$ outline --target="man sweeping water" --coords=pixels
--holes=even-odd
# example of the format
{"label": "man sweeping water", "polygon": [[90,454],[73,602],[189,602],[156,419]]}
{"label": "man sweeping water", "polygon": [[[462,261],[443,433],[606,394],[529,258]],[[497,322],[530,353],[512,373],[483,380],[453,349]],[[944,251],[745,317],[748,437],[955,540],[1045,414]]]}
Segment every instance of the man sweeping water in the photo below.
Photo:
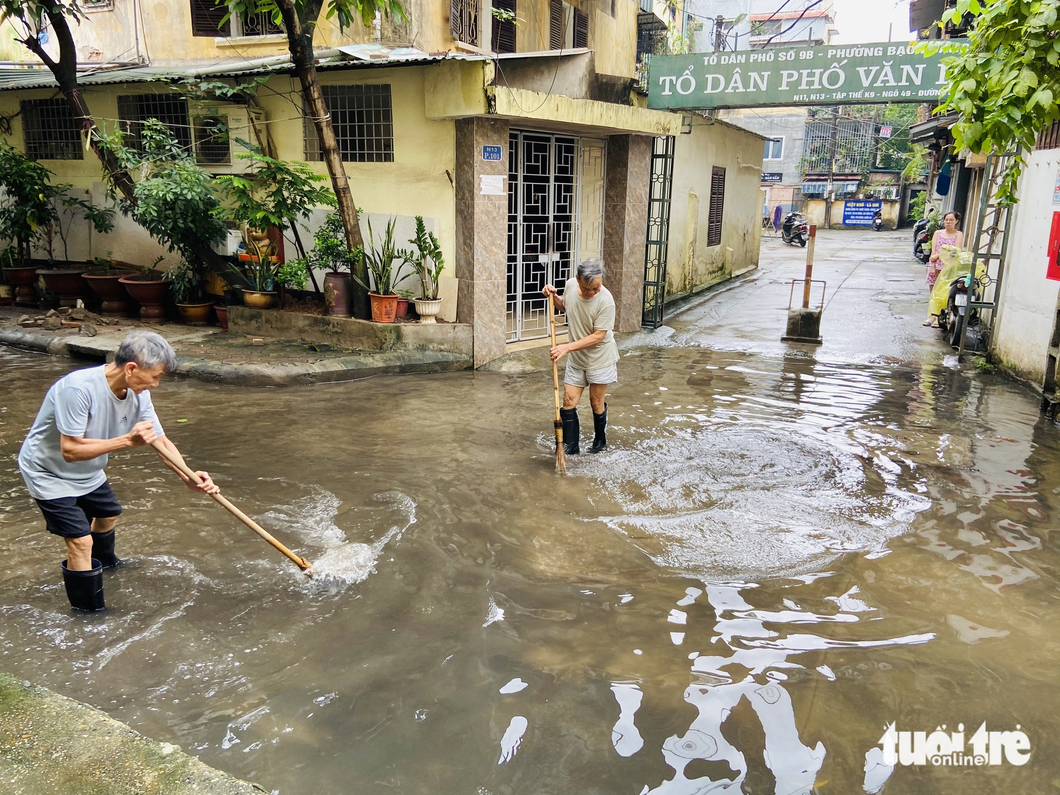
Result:
{"label": "man sweeping water", "polygon": [[[87,611],[104,610],[102,571],[122,564],[115,553],[114,526],[122,509],[103,471],[111,452],[159,442],[175,460],[183,464],[179,451],[164,434],[152,403],[150,390],[158,386],[162,376],[176,367],[176,355],[163,337],[147,330],[130,333],[119,346],[113,363],[72,372],[52,385],[19,453],[18,466],[26,487],[44,516],[48,531],[65,539],[67,558],[62,564],[64,582],[71,607]],[[191,489],[212,495],[220,491],[206,472],[197,472],[200,484],[166,461]]]}
{"label": "man sweeping water", "polygon": [[553,296],[558,311],[566,314],[571,341],[551,347],[550,354],[553,363],[568,355],[564,378],[563,407],[560,411],[565,454],[571,455],[580,453],[578,406],[584,390],[588,385],[595,435],[589,453],[598,453],[606,448],[607,403],[606,398],[608,385],[617,382],[617,363],[619,355],[613,332],[616,314],[615,302],[611,293],[603,285],[604,268],[602,260],[594,258],[579,263],[575,277],[567,281],[562,298],[553,285],[546,285],[542,291],[545,296]]}

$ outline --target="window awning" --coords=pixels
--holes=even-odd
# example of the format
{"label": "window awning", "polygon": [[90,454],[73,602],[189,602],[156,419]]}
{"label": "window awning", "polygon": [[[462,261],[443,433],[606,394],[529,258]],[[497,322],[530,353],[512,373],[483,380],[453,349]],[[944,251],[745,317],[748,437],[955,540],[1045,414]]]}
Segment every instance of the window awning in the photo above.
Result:
{"label": "window awning", "polygon": [[802,188],[802,193],[805,195],[824,195],[826,192],[827,184],[823,182],[813,182],[811,183],[803,183]]}

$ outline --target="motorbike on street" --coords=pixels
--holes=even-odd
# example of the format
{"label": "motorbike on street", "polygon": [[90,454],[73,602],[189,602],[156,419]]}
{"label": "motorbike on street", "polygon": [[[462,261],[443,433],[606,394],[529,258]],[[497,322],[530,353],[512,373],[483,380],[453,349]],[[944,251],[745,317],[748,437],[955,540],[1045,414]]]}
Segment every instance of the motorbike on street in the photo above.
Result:
{"label": "motorbike on street", "polygon": [[[983,279],[973,279],[968,273],[951,281],[946,307],[939,313],[938,320],[939,328],[947,339],[952,348],[959,348],[960,341],[961,316],[968,314],[965,324],[966,350],[982,350],[982,340],[980,332],[980,313],[978,309],[972,308],[969,313],[969,301],[976,303],[981,301],[984,287]],[[971,281],[971,290],[968,289]]]}
{"label": "motorbike on street", "polygon": [[872,223],[873,230],[878,232],[883,230],[883,222],[882,213],[879,209],[875,213]]}
{"label": "motorbike on street", "polygon": [[809,226],[807,220],[801,213],[795,212],[791,212],[784,219],[781,229],[782,238],[785,243],[792,245],[797,244],[805,248],[809,237]]}
{"label": "motorbike on street", "polygon": [[913,230],[914,248],[913,250],[915,258],[925,265],[930,259],[931,253],[930,249],[931,243],[931,234],[927,231],[930,223],[930,217],[926,216],[915,223]]}

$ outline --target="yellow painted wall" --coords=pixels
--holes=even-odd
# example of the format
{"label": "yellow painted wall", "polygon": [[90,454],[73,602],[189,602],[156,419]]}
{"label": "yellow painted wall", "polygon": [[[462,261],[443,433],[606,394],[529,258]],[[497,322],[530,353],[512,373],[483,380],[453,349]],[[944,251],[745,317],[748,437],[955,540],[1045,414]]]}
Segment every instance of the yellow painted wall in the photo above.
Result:
{"label": "yellow painted wall", "polygon": [[[346,163],[346,170],[357,206],[369,214],[406,216],[420,215],[437,221],[436,231],[450,272],[455,261],[455,190],[446,173],[455,174],[455,124],[451,119],[431,120],[425,116],[425,67],[320,73],[322,84],[389,83],[392,89],[395,161],[390,163]],[[280,159],[304,160],[303,122],[300,116],[301,101],[296,80],[275,76],[259,93],[260,103],[267,114],[268,126]],[[71,250],[71,258],[86,259],[111,251],[116,259],[149,264],[162,250],[140,227],[125,219],[118,219],[117,228],[109,235],[93,239],[91,250]],[[85,152],[83,160],[50,160],[41,162],[55,173],[55,181],[73,184],[76,188],[91,191],[97,201],[102,201],[101,166],[93,153]],[[123,94],[165,90],[148,84],[95,86],[83,91],[94,116],[105,126],[117,118],[117,96]],[[28,92],[0,92],[0,113],[11,116],[18,111],[19,100],[53,96],[54,92],[45,90]],[[23,149],[23,138],[20,118],[15,117],[8,141]],[[320,175],[328,174],[322,161],[310,164]],[[321,219],[315,218],[303,238],[307,243],[312,239],[308,235]],[[172,254],[163,265],[173,263]]]}
{"label": "yellow painted wall", "polygon": [[[757,266],[761,233],[761,200],[760,185],[762,137],[730,125],[694,126],[691,134],[676,136],[667,273],[667,298],[689,294],[729,278],[734,274]],[[707,240],[711,177],[714,165],[727,169],[721,245],[707,246]]]}

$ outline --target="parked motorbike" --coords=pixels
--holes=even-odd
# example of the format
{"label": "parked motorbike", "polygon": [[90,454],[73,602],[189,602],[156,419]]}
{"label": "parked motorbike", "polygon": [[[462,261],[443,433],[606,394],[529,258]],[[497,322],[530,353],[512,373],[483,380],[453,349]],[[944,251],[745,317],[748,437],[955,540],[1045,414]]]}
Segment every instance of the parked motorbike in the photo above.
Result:
{"label": "parked motorbike", "polygon": [[[966,274],[954,279],[950,285],[947,306],[939,313],[939,328],[947,338],[952,349],[960,346],[960,336],[961,316],[968,314],[965,324],[966,331],[966,350],[980,350],[980,336],[979,332],[980,314],[978,309],[968,309],[969,299],[974,303],[981,302],[982,286],[980,281]],[[968,281],[972,281],[972,288],[970,292]]]}
{"label": "parked motorbike", "polygon": [[877,210],[875,213],[872,223],[873,230],[878,232],[883,229],[883,220],[881,211]]}
{"label": "parked motorbike", "polygon": [[914,240],[914,257],[925,265],[929,262],[931,255],[931,236],[924,225],[920,230]]}
{"label": "parked motorbike", "polygon": [[791,212],[784,219],[781,229],[782,238],[784,242],[792,245],[797,244],[803,247],[807,245],[809,234],[809,226],[807,221],[801,213],[795,212]]}

